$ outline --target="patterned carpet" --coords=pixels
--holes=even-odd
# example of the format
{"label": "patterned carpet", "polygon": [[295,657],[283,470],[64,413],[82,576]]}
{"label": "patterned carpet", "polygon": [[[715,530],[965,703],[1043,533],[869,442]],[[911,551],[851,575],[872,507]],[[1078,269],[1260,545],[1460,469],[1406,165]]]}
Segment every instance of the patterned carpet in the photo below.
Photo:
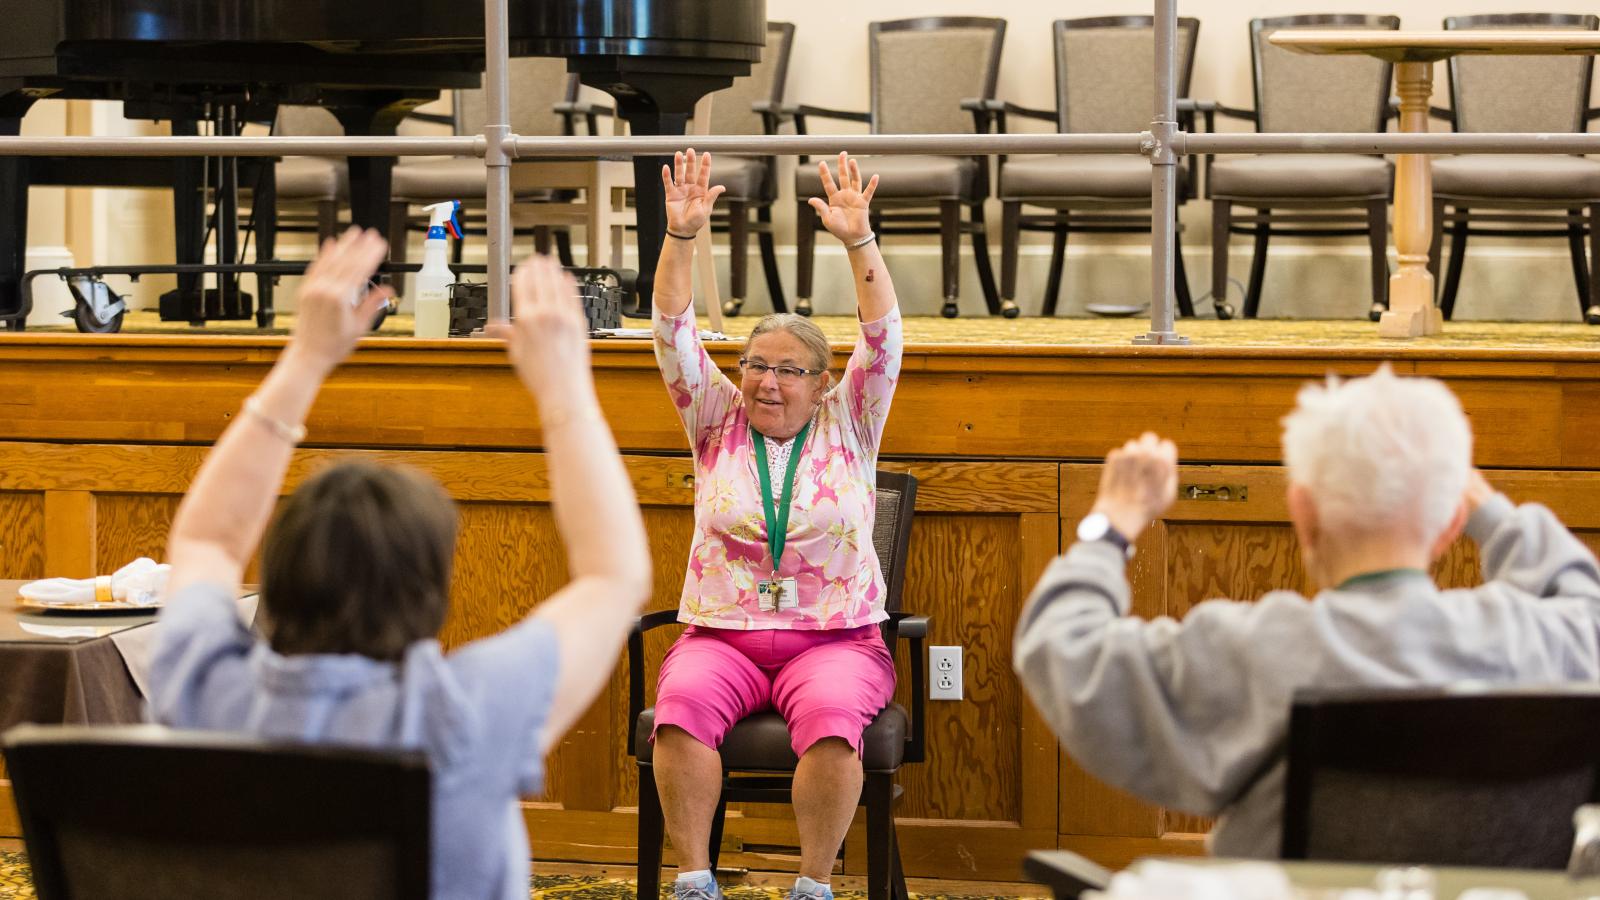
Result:
{"label": "patterned carpet", "polygon": [[[633,900],[635,893],[634,880],[599,876],[549,875],[535,874],[530,885],[530,900],[549,898],[553,900]],[[25,855],[21,852],[0,850],[0,900],[34,900],[35,896]],[[782,900],[786,890],[776,887],[736,886],[724,889],[728,900]],[[962,894],[923,894],[913,891],[910,896],[924,900],[979,900],[979,896]],[[836,900],[864,900],[865,891],[838,890]]]}
{"label": "patterned carpet", "polygon": [[[1600,350],[1600,328],[1574,323],[1451,322],[1443,335],[1401,343],[1378,338],[1375,325],[1361,320],[1236,320],[1180,319],[1176,329],[1198,347],[1297,347],[1314,348],[1400,347]],[[1127,347],[1133,337],[1148,330],[1148,318],[1106,318],[1066,319],[970,317],[952,320],[935,317],[915,317],[905,320],[906,341],[921,344],[1084,346]],[[275,329],[261,331],[248,322],[216,322],[197,329],[182,322],[161,322],[153,311],[130,312],[123,328],[126,333],[263,334],[286,334],[293,323],[292,315],[279,314]],[[814,319],[833,340],[848,342],[855,337],[855,318],[846,316],[824,316]],[[378,332],[386,336],[410,336],[410,316],[391,316]],[[745,336],[757,317],[748,315],[725,321],[724,332],[735,337]],[[30,332],[73,332],[71,325],[30,328]],[[628,326],[644,326],[643,320],[626,320]]]}

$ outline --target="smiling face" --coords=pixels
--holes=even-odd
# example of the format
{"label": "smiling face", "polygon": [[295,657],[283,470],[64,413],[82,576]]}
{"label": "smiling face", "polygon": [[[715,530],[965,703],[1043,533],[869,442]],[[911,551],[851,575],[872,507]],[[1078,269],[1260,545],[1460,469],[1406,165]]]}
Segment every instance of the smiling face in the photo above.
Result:
{"label": "smiling face", "polygon": [[[776,372],[770,370],[756,377],[747,366],[742,373],[741,388],[748,417],[752,426],[763,435],[783,441],[793,437],[813,416],[830,384],[831,373],[804,375],[787,383],[780,380]],[[745,354],[747,362],[814,370],[820,366],[812,351],[798,338],[788,331],[775,330],[752,337]]]}

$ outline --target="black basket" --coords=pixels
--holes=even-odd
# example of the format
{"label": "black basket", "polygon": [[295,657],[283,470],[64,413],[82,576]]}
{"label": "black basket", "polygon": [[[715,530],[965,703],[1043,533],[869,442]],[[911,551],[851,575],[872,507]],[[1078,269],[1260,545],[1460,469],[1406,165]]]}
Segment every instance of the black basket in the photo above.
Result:
{"label": "black basket", "polygon": [[[576,279],[590,330],[621,328],[621,309],[624,298],[634,292],[637,275],[631,270],[574,267],[567,269]],[[454,336],[468,336],[486,325],[488,317],[488,284],[459,282],[450,286],[450,312],[449,335]]]}

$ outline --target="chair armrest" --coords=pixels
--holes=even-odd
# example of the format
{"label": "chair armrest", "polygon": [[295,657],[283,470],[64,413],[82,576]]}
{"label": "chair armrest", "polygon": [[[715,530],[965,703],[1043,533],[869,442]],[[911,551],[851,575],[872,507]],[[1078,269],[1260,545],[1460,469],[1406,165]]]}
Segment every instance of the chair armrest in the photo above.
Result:
{"label": "chair armrest", "polygon": [[864,123],[871,123],[871,113],[835,109],[803,104],[801,105],[786,105],[779,107],[779,112],[786,116],[797,119],[803,119],[809,117],[826,118]]}
{"label": "chair armrest", "polygon": [[452,127],[452,129],[455,125],[455,118],[451,115],[413,111],[407,115],[407,119],[433,124],[439,124]]}
{"label": "chair armrest", "polygon": [[[907,639],[911,645],[910,659],[911,683],[910,687],[911,715],[911,732],[907,740],[904,758],[905,762],[922,762],[925,758],[926,713],[925,707],[927,699],[926,669],[927,661],[924,645],[928,630],[929,619],[925,616],[896,612],[890,614],[892,632],[896,639]],[[890,647],[891,656],[895,650]]]}
{"label": "chair armrest", "polygon": [[751,110],[761,116],[763,124],[763,132],[768,135],[776,135],[780,133],[781,126],[785,123],[791,121],[793,117],[782,104],[771,101],[757,101],[751,103]]}
{"label": "chair armrest", "polygon": [[1257,111],[1253,110],[1236,108],[1212,101],[1196,101],[1196,103],[1203,103],[1207,105],[1195,107],[1202,112],[1211,112],[1227,117],[1244,121],[1259,122],[1259,116]]}
{"label": "chair armrest", "polygon": [[1600,108],[1590,108],[1585,110],[1584,117],[1585,123],[1592,121],[1600,117]]}
{"label": "chair armrest", "polygon": [[1078,854],[1062,850],[1030,851],[1024,861],[1024,873],[1029,879],[1050,886],[1056,900],[1074,900],[1088,890],[1103,890],[1108,886],[1113,873]]}
{"label": "chair armrest", "polygon": [[629,693],[628,737],[626,747],[627,752],[631,757],[634,753],[638,717],[644,709],[645,688],[644,679],[644,644],[643,639],[645,632],[677,621],[678,610],[675,608],[650,612],[638,617],[628,637],[627,651],[628,656]]}
{"label": "chair armrest", "polygon": [[576,121],[581,119],[585,122],[589,136],[598,136],[598,117],[603,116],[612,116],[616,115],[614,107],[596,103],[581,101],[563,101],[553,104],[552,111],[563,118],[563,135],[576,136]]}

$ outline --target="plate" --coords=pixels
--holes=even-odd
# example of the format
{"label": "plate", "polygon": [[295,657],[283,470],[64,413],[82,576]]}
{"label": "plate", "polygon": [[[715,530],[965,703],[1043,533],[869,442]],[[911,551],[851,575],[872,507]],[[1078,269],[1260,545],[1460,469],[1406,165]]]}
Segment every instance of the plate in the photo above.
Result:
{"label": "plate", "polygon": [[45,602],[32,601],[19,596],[15,599],[17,608],[26,611],[36,613],[87,614],[117,614],[124,615],[159,611],[162,603],[138,604],[125,601]]}
{"label": "plate", "polygon": [[1144,312],[1149,307],[1145,305],[1093,304],[1089,304],[1084,308],[1091,314],[1104,317],[1131,317]]}

